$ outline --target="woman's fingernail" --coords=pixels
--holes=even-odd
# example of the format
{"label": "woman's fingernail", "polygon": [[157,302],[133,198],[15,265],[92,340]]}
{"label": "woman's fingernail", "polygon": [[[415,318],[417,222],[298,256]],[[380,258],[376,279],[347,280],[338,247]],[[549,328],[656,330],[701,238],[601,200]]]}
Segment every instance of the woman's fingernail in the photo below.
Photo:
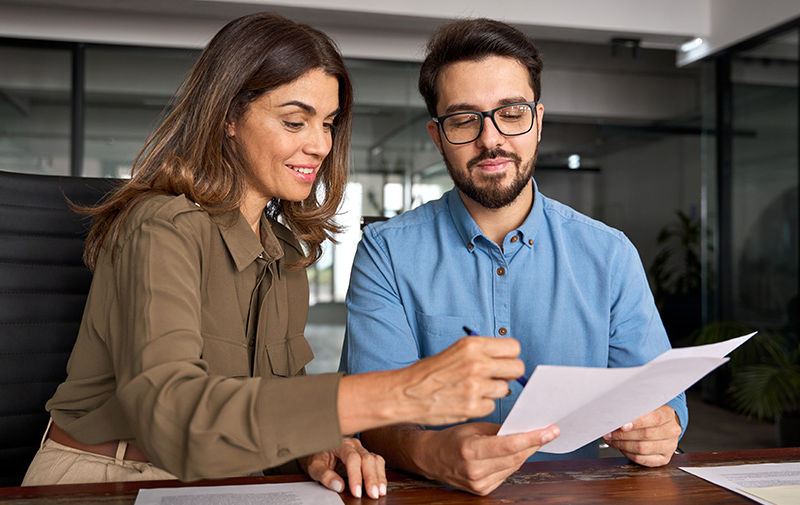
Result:
{"label": "woman's fingernail", "polygon": [[360,485],[357,485],[354,490],[353,493],[353,495],[357,498],[361,498],[362,494],[362,489]]}
{"label": "woman's fingernail", "polygon": [[386,484],[381,484],[380,487],[380,495],[381,495],[385,496],[387,493],[387,488]]}
{"label": "woman's fingernail", "polygon": [[342,492],[344,488],[344,486],[343,482],[339,480],[334,480],[331,484],[332,489],[337,492]]}
{"label": "woman's fingernail", "polygon": [[378,486],[372,486],[370,490],[370,496],[376,499],[380,497],[379,492]]}

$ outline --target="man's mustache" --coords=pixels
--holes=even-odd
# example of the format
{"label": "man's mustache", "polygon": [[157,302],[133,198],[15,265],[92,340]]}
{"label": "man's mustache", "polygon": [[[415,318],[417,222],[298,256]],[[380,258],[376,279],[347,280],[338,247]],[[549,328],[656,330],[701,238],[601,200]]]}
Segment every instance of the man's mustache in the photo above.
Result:
{"label": "man's mustache", "polygon": [[467,168],[471,170],[481,162],[487,160],[498,158],[500,157],[509,159],[515,162],[518,167],[522,160],[520,156],[515,153],[506,151],[500,148],[496,148],[491,150],[487,150],[469,161],[467,164]]}

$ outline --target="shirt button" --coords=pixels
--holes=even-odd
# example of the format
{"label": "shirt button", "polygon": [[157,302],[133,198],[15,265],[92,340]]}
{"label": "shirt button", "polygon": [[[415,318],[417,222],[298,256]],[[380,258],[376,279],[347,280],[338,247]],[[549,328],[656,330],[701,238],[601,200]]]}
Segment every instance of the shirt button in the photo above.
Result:
{"label": "shirt button", "polygon": [[512,237],[510,241],[513,243],[514,243],[518,241],[518,235],[517,237],[516,235]]}
{"label": "shirt button", "polygon": [[505,327],[501,327],[498,331],[498,332],[501,336],[505,336],[507,334],[507,330]]}
{"label": "shirt button", "polygon": [[534,242],[533,239],[529,239],[528,243],[530,244],[528,245],[533,245]]}
{"label": "shirt button", "polygon": [[500,277],[501,276],[505,274],[505,272],[504,268],[501,267],[497,269],[497,273]]}
{"label": "shirt button", "polygon": [[474,248],[474,244],[470,243],[467,246],[469,250],[472,250]]}

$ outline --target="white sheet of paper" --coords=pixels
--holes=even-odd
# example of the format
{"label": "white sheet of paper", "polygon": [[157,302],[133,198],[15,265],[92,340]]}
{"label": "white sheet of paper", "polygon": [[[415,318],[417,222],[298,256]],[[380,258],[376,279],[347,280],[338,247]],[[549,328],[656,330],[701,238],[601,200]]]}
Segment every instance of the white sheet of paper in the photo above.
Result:
{"label": "white sheet of paper", "polygon": [[629,422],[660,407],[728,360],[725,356],[756,333],[713,344],[669,350],[642,366],[626,368],[595,368],[540,365],[536,368],[499,431],[497,435],[509,435],[543,428],[555,423],[561,428],[561,435],[552,442],[544,446],[540,451],[561,454],[576,450]]}
{"label": "white sheet of paper", "polygon": [[786,463],[773,463],[702,467],[680,467],[681,470],[747,497],[763,505],[800,505],[800,462],[788,462]]}
{"label": "white sheet of paper", "polygon": [[134,505],[226,505],[232,503],[244,505],[342,505],[343,501],[339,495],[315,482],[301,482],[232,486],[217,486],[141,489],[138,493]]}

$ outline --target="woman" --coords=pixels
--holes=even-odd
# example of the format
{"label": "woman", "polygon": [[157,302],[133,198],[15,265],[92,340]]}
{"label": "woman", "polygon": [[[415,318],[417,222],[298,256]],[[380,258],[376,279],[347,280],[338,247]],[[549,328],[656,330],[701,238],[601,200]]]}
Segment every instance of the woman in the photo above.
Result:
{"label": "woman", "polygon": [[308,286],[304,268],[319,259],[322,242],[339,230],[333,219],[342,198],[348,170],[348,149],[352,111],[352,87],[344,64],[332,41],[319,30],[262,12],[231,21],[213,38],[188,76],[171,111],[136,159],[134,177],[96,208],[85,209],[95,220],[86,244],[85,261],[95,272],[82,323],[68,366],[68,377],[46,406],[53,417],[44,443],[31,465],[23,485],[171,478],[186,480],[244,475],[284,465],[283,471],[303,471],[336,492],[345,489],[336,465],[345,466],[350,490],[358,498],[363,487],[373,499],[387,492],[383,459],[364,450],[358,441],[343,436],[399,422],[445,424],[487,414],[507,389],[506,383],[523,373],[516,342],[504,339],[472,338],[405,369],[342,377],[338,374],[306,376],[303,367],[314,357],[303,334],[308,308]]}

